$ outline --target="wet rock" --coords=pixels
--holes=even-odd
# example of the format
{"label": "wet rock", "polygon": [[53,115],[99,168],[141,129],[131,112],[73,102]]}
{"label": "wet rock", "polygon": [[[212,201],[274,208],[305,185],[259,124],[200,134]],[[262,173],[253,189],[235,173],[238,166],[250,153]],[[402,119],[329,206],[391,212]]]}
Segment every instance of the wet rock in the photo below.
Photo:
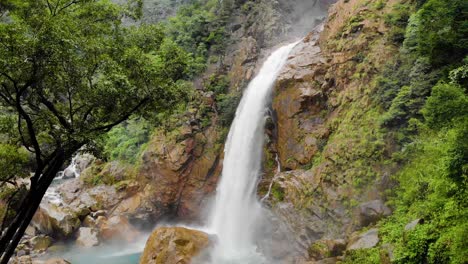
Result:
{"label": "wet rock", "polygon": [[30,244],[33,250],[37,251],[41,251],[45,250],[51,245],[52,241],[52,240],[50,237],[46,236],[35,236],[37,237],[33,237],[30,241]]}
{"label": "wet rock", "polygon": [[114,216],[102,222],[102,224],[99,227],[99,231],[100,237],[104,240],[116,240],[116,239],[128,241],[130,242],[135,240],[139,234],[138,230],[129,223],[128,219],[123,216]]}
{"label": "wet rock", "polygon": [[391,210],[384,204],[382,200],[374,200],[372,201],[366,202],[359,205],[359,217],[360,225],[363,227],[373,224],[374,224],[381,219],[391,214]]}
{"label": "wet rock", "polygon": [[36,236],[37,231],[35,227],[31,225],[30,225],[26,228],[25,235],[32,236],[30,237]]}
{"label": "wet rock", "polygon": [[98,216],[96,219],[95,224],[96,222],[96,226],[100,227],[101,226],[107,221],[107,217],[103,216]]}
{"label": "wet rock", "polygon": [[27,255],[26,256],[22,256],[17,258],[15,258],[12,260],[12,264],[32,264],[32,260],[31,256]]}
{"label": "wet rock", "polygon": [[80,173],[82,172],[92,164],[96,159],[93,155],[86,153],[82,153],[84,154],[77,155],[75,158],[75,162],[77,171]]}
{"label": "wet rock", "polygon": [[329,131],[325,124],[323,117],[323,111],[326,107],[327,97],[322,89],[324,60],[319,46],[314,44],[314,41],[303,41],[296,46],[287,63],[279,75],[275,88],[275,94],[272,105],[277,117],[277,142],[278,156],[283,167],[290,169],[296,169],[303,165],[308,164],[316,153],[322,148],[321,143],[328,137]]}
{"label": "wet rock", "polygon": [[52,245],[48,248],[47,252],[52,254],[56,254],[65,252],[67,250],[67,246],[64,244],[55,244],[53,245]]}
{"label": "wet rock", "polygon": [[107,214],[108,213],[104,210],[99,210],[97,211],[93,213],[92,212],[92,217],[94,218],[98,218],[100,216],[106,216]]}
{"label": "wet rock", "polygon": [[68,208],[63,207],[48,203],[41,203],[41,205],[34,216],[32,222],[32,224],[40,233],[56,237],[56,236],[67,237],[71,236],[75,230],[79,227],[81,223],[79,217],[73,211]]}
{"label": "wet rock", "polygon": [[54,259],[50,259],[44,262],[44,264],[70,264],[72,263],[64,259],[58,258],[52,258]]}
{"label": "wet rock", "polygon": [[367,249],[375,247],[378,243],[380,241],[378,235],[378,229],[374,228],[375,229],[371,229],[364,233],[353,237],[350,240],[350,241],[347,246],[347,250]]}
{"label": "wet rock", "polygon": [[77,173],[74,169],[68,168],[63,171],[63,175],[62,178],[64,179],[68,179],[75,178],[79,175]]}
{"label": "wet rock", "polygon": [[416,227],[417,226],[424,223],[424,220],[422,219],[416,219],[406,225],[404,229],[406,230],[404,231],[409,231],[415,229]]}
{"label": "wet rock", "polygon": [[143,199],[141,194],[136,194],[122,201],[112,213],[115,215],[128,214],[133,214],[141,207],[142,201]]}
{"label": "wet rock", "polygon": [[96,220],[94,218],[89,215],[85,217],[82,223],[83,226],[86,227],[91,227],[91,228],[96,226]]}
{"label": "wet rock", "polygon": [[316,261],[319,260],[325,259],[330,257],[334,257],[341,256],[346,249],[346,244],[345,240],[341,239],[336,239],[338,240],[320,240],[313,243],[310,247],[308,251],[309,255],[309,258]]}
{"label": "wet rock", "polygon": [[122,200],[124,194],[118,193],[115,186],[103,185],[88,187],[83,184],[79,179],[73,179],[65,182],[58,187],[57,191],[61,193],[65,206],[72,211],[78,211],[78,209],[87,208],[94,211],[111,208],[117,204]]}
{"label": "wet rock", "polygon": [[79,219],[83,219],[91,213],[91,211],[88,207],[83,204],[79,206],[75,212],[75,214]]}
{"label": "wet rock", "polygon": [[77,245],[88,248],[99,245],[98,233],[93,229],[88,227],[81,227],[78,231],[78,237],[76,241]]}
{"label": "wet rock", "polygon": [[[340,228],[338,220],[347,219],[345,207],[337,203],[331,203],[325,200],[326,195],[315,195],[304,198],[304,193],[319,194],[320,181],[320,177],[310,170],[294,170],[292,171],[282,172],[275,177],[272,195],[272,209],[274,213],[280,220],[281,225],[284,225],[283,229],[287,230],[286,234],[294,249],[301,255],[307,256],[311,244],[320,239],[328,232],[329,237],[343,237],[343,232]],[[297,209],[299,204],[307,203],[307,208]]]}
{"label": "wet rock", "polygon": [[180,227],[163,227],[157,229],[152,233],[147,242],[143,253],[140,260],[140,264],[161,264],[172,263],[187,264],[205,248],[209,246],[210,242],[207,234],[200,231],[188,229]]}

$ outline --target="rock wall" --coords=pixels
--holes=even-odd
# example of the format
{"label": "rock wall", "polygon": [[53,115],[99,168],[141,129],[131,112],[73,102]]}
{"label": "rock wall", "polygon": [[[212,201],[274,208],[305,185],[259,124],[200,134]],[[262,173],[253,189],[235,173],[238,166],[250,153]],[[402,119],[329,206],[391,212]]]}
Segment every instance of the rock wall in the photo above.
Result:
{"label": "rock wall", "polygon": [[[203,127],[200,120],[200,111],[202,107],[213,108],[213,96],[203,91],[203,79],[209,78],[213,73],[227,74],[230,81],[230,90],[232,94],[242,91],[254,76],[264,56],[268,54],[273,46],[287,39],[298,36],[298,32],[293,26],[297,21],[297,7],[307,1],[300,0],[294,1],[281,1],[261,0],[259,1],[236,1],[236,6],[229,18],[228,28],[230,38],[226,41],[227,45],[225,54],[219,58],[218,62],[208,66],[206,73],[195,83],[203,99],[199,106],[194,106],[180,121],[178,127],[169,132],[160,130],[155,133],[143,157],[139,174],[139,180],[145,188],[145,193],[149,192],[155,194],[148,200],[151,205],[151,212],[153,221],[166,218],[193,221],[198,219],[199,214],[203,210],[202,206],[215,189],[221,170],[223,155],[223,144],[229,127],[224,127],[219,123],[216,110],[208,127]],[[314,18],[311,23],[318,23],[330,1],[313,1],[313,5],[308,4],[301,12],[306,13],[310,11]]]}
{"label": "rock wall", "polygon": [[385,158],[391,153],[392,143],[386,141],[379,128],[379,109],[372,104],[372,94],[375,88],[373,78],[396,51],[396,46],[389,40],[384,18],[385,14],[401,1],[395,0],[382,4],[382,1],[340,0],[330,8],[327,21],[308,35],[293,51],[277,82],[272,107],[277,132],[270,138],[273,143],[269,151],[278,154],[282,172],[275,176],[267,174],[266,179],[274,181],[270,198],[273,211],[283,222],[291,240],[295,241],[296,249],[305,259],[309,258],[311,244],[320,239],[349,239],[352,233],[391,213],[383,203],[385,199],[383,192],[391,183],[389,176],[393,168],[385,163]]}

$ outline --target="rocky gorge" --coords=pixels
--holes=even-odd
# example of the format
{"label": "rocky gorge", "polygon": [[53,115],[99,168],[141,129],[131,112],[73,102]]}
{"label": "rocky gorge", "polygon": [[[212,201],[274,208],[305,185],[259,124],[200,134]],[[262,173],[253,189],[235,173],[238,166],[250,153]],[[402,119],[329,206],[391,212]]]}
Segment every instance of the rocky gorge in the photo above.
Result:
{"label": "rocky gorge", "polygon": [[[379,263],[393,263],[394,247],[382,240],[382,229],[378,222],[394,214],[395,206],[389,203],[389,190],[398,186],[393,176],[401,166],[389,161],[398,148],[398,142],[380,127],[380,108],[374,105],[378,77],[399,48],[392,39],[394,32],[388,21],[388,15],[408,0],[371,0],[305,1],[259,0],[255,1],[233,1],[236,7],[228,17],[229,44],[193,83],[196,89],[196,98],[187,110],[174,118],[178,121],[169,129],[155,128],[138,159],[137,166],[114,161],[107,162],[88,154],[76,156],[77,175],[73,175],[66,169],[53,186],[54,195],[44,198],[16,252],[12,263],[69,263],[64,254],[70,248],[90,249],[117,242],[138,245],[139,264],[204,263],[204,252],[216,243],[217,237],[196,229],[206,223],[206,211],[215,194],[223,167],[225,143],[229,126],[224,125],[217,96],[206,88],[214,76],[227,76],[227,95],[239,96],[256,74],[268,55],[277,47],[292,40],[301,39],[291,52],[273,87],[273,94],[266,123],[261,178],[258,182],[257,196],[267,210],[269,222],[268,231],[273,239],[260,243],[258,251],[268,250],[272,258],[279,263],[311,264],[344,263],[356,252],[363,250],[378,250]],[[403,232],[408,232],[425,222],[421,219],[409,219]],[[184,223],[175,228],[172,223]]]}

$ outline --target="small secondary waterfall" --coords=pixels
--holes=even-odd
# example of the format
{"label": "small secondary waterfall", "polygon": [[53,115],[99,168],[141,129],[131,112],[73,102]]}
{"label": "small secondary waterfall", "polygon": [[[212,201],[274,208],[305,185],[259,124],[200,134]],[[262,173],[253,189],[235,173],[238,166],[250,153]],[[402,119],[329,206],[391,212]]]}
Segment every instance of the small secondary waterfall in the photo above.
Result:
{"label": "small secondary waterfall", "polygon": [[292,48],[297,44],[297,42],[282,47],[272,53],[263,65],[259,73],[250,83],[243,96],[238,108],[228,136],[225,148],[225,155],[221,179],[217,189],[215,204],[211,212],[209,230],[217,235],[218,241],[211,255],[212,263],[231,263],[235,264],[258,263],[264,262],[260,254],[256,252],[255,235],[262,212],[262,207],[256,196],[256,189],[261,167],[264,137],[265,116],[267,105],[271,99],[271,91],[278,74],[284,65]]}

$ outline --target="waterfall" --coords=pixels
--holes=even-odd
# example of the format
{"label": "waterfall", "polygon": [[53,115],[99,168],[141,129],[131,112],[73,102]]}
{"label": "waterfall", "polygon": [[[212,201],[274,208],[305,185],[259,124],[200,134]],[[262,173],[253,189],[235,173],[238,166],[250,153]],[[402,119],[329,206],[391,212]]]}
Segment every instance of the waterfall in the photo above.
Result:
{"label": "waterfall", "polygon": [[255,240],[255,233],[261,223],[262,207],[256,196],[256,189],[261,167],[264,138],[265,117],[267,106],[271,99],[272,88],[277,76],[284,65],[291,50],[298,43],[294,43],[282,47],[272,53],[263,65],[259,73],[249,84],[237,109],[235,118],[230,129],[225,148],[225,154],[221,178],[217,188],[215,204],[211,211],[209,231],[217,235],[217,242],[211,254],[212,263],[231,263],[235,264],[260,263],[265,262],[257,251]]}

